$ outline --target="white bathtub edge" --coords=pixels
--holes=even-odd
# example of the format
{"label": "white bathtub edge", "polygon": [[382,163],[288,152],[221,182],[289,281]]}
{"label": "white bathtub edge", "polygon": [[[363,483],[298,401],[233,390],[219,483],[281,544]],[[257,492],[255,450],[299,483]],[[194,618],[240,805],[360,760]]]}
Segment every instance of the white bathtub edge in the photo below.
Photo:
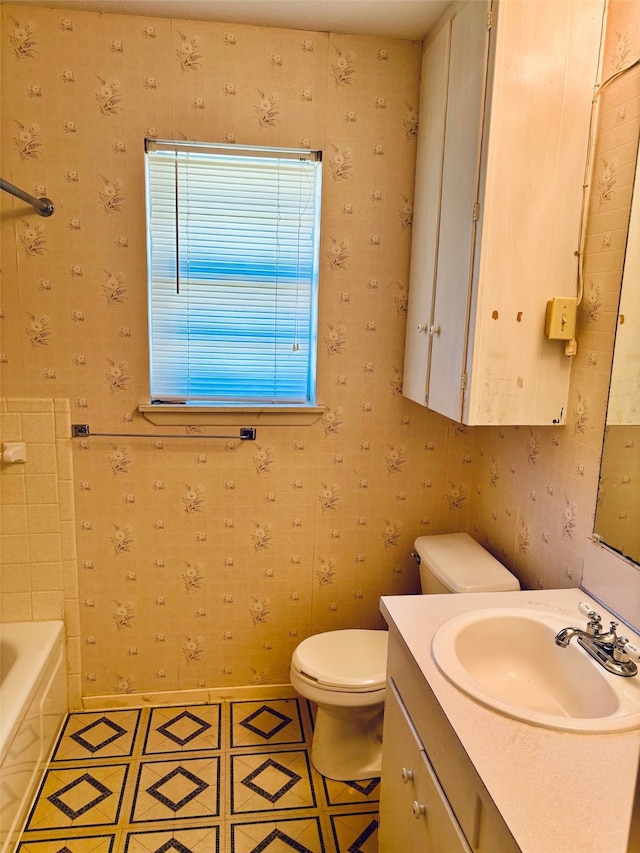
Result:
{"label": "white bathtub edge", "polygon": [[0,625],[1,641],[12,643],[19,653],[17,659],[0,685],[0,702],[2,706],[0,732],[5,741],[1,744],[0,785],[0,853],[7,853],[16,849],[19,836],[40,781],[45,766],[52,752],[68,710],[68,700],[64,622],[4,623]]}

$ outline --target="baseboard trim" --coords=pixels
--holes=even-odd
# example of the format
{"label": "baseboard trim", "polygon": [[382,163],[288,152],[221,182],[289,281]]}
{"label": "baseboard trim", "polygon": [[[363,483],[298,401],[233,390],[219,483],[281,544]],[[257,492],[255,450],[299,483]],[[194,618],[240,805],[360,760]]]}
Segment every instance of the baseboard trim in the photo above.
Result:
{"label": "baseboard trim", "polygon": [[217,703],[227,701],[257,701],[278,698],[294,698],[298,696],[291,684],[281,684],[240,686],[225,688],[214,688],[123,694],[111,694],[87,697],[83,697],[82,706],[83,710],[101,710],[117,708],[130,708]]}

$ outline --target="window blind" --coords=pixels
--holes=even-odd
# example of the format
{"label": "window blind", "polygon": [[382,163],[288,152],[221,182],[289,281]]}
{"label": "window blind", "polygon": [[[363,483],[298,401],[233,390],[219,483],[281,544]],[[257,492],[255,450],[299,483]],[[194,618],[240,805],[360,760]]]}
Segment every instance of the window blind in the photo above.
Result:
{"label": "window blind", "polygon": [[225,405],[315,405],[315,387],[320,220],[321,152],[169,142],[146,140],[146,165],[151,399]]}

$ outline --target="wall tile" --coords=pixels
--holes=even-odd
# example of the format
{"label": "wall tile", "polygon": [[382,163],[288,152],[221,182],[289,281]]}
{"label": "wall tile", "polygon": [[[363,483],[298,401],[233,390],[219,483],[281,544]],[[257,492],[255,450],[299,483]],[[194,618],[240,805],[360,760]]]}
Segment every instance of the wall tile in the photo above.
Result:
{"label": "wall tile", "polygon": [[27,414],[23,414],[21,419],[22,423],[22,439],[33,444],[37,444],[49,440],[54,430],[54,418],[53,414],[44,414],[31,413]]}
{"label": "wall tile", "polygon": [[60,538],[58,534],[53,534],[40,533],[29,535],[29,558],[32,564],[44,564],[51,560],[61,561],[61,557]]}
{"label": "wall tile", "polygon": [[31,605],[32,619],[35,621],[52,620],[58,620],[63,619],[64,613],[63,600],[62,593],[53,591],[42,592],[32,591],[31,598]]}
{"label": "wall tile", "polygon": [[[57,592],[61,591],[63,586],[61,562],[47,562],[41,561],[35,562],[32,558],[31,569],[31,589],[34,591],[46,591]],[[56,556],[51,553],[51,557]]]}
{"label": "wall tile", "polygon": [[60,529],[60,518],[57,504],[46,504],[44,505],[28,505],[27,510],[28,532],[31,534],[38,534],[57,533]]}
{"label": "wall tile", "polygon": [[31,587],[29,565],[27,562],[23,563],[11,563],[6,554],[3,554],[2,573],[0,581],[0,589],[2,596],[14,593],[28,593]]}
{"label": "wall tile", "polygon": [[2,538],[2,543],[3,561],[7,560],[7,563],[21,563],[27,565],[29,564],[29,550],[27,537],[23,535],[4,535]]}
{"label": "wall tile", "polygon": [[3,594],[0,603],[1,612],[0,614],[2,622],[23,621],[30,621],[33,617],[32,600],[30,592],[24,592],[20,593],[11,593]]}
{"label": "wall tile", "polygon": [[55,473],[45,474],[37,474],[26,474],[25,479],[25,486],[26,500],[28,504],[40,504],[44,503],[57,504],[58,500],[58,481]]}
{"label": "wall tile", "polygon": [[2,412],[0,415],[0,434],[4,441],[17,441],[22,440],[21,420],[19,414]]}
{"label": "wall tile", "polygon": [[[18,419],[12,425],[22,439],[27,435],[27,463],[23,465],[3,465],[0,478],[2,502],[2,561],[0,595],[0,609],[3,621],[60,618],[64,617],[69,637],[77,618],[77,571],[75,556],[75,520],[70,480],[60,481],[59,460],[63,461],[66,478],[73,476],[68,443],[64,453],[56,452],[55,425],[53,415],[54,401],[47,399],[2,399],[0,409],[12,413],[3,417]],[[58,406],[64,418],[65,406]],[[63,552],[68,561],[63,567]],[[63,595],[67,600],[63,610]]]}
{"label": "wall tile", "polygon": [[0,519],[0,534],[3,535],[17,534],[18,535],[27,533],[27,514],[25,506],[20,504],[5,504],[2,508],[2,515]]}
{"label": "wall tile", "polygon": [[0,493],[2,506],[18,505],[23,506],[26,502],[26,493],[24,476],[13,467],[3,466],[2,475],[0,482]]}

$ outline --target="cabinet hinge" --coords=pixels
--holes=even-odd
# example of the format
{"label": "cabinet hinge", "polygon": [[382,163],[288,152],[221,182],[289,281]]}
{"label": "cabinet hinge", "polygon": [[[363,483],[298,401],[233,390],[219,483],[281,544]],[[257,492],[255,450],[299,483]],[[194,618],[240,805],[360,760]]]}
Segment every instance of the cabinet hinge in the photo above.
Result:
{"label": "cabinet hinge", "polygon": [[466,371],[462,373],[461,378],[460,386],[461,390],[465,390],[467,386],[467,373]]}
{"label": "cabinet hinge", "polygon": [[474,222],[478,221],[479,217],[479,213],[480,207],[479,203],[474,203],[473,208],[472,218]]}
{"label": "cabinet hinge", "polygon": [[487,30],[491,30],[492,29],[493,17],[493,12],[494,11],[490,10],[487,13]]}

